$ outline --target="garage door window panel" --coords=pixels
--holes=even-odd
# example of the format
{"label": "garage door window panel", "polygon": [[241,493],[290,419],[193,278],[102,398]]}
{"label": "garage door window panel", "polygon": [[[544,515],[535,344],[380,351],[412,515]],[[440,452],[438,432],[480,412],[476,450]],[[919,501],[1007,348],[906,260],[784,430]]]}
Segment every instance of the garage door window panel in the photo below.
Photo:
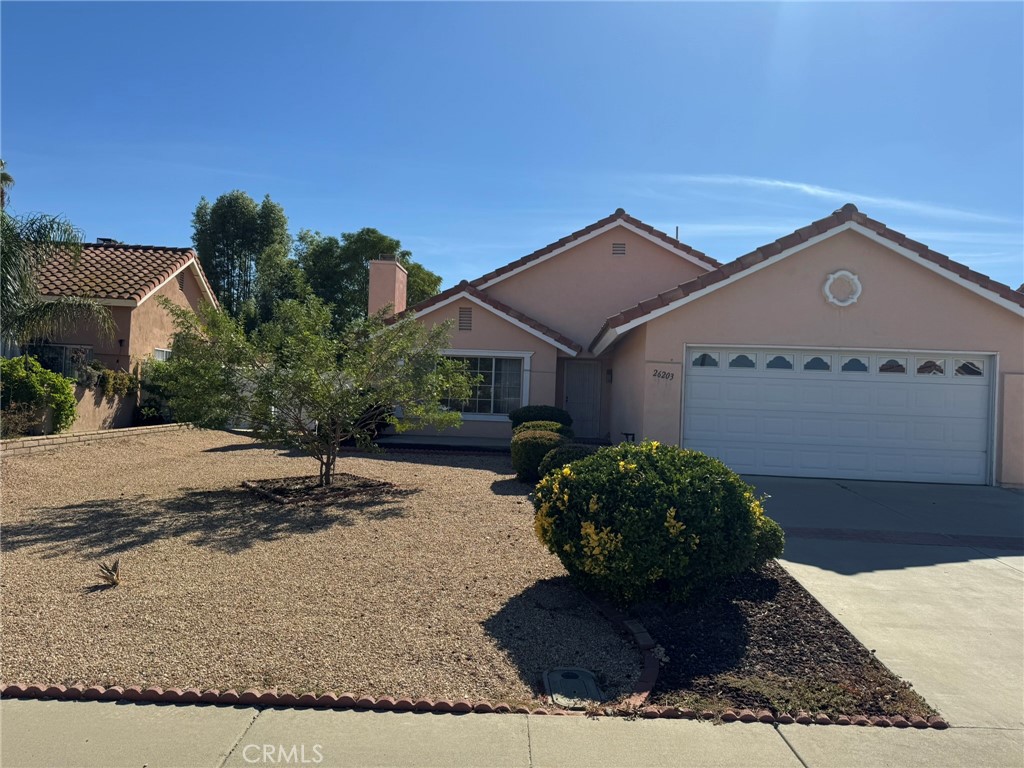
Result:
{"label": "garage door window panel", "polygon": [[706,367],[715,368],[719,367],[719,354],[716,352],[704,352],[696,354],[692,357],[692,361],[691,366],[695,368],[704,368]]}
{"label": "garage door window panel", "polygon": [[793,356],[780,354],[770,355],[766,367],[768,370],[793,370],[794,366],[793,360]]}
{"label": "garage door window panel", "polygon": [[906,374],[907,370],[906,363],[906,358],[880,358],[878,370],[880,374]]}
{"label": "garage door window panel", "polygon": [[984,377],[984,361],[976,359],[957,359],[955,361],[954,376]]}
{"label": "garage door window panel", "polygon": [[920,376],[945,376],[946,362],[944,359],[923,358],[917,358],[916,363],[916,373]]}
{"label": "garage door window panel", "polygon": [[831,371],[831,356],[809,356],[804,358],[803,370],[808,371],[827,372]]}
{"label": "garage door window panel", "polygon": [[732,369],[756,369],[757,363],[756,364],[757,356],[755,353],[741,353],[737,354],[730,354],[728,367]]}
{"label": "garage door window panel", "polygon": [[855,357],[842,357],[841,372],[848,373],[868,373],[869,367],[867,358]]}

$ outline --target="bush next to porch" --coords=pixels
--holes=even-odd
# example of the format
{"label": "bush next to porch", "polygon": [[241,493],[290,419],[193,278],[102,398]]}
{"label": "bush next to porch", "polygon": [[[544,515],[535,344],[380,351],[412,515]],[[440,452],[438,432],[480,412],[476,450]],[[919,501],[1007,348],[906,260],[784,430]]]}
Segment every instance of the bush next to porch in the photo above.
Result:
{"label": "bush next to porch", "polygon": [[554,421],[570,428],[574,420],[568,412],[560,408],[544,405],[527,405],[514,410],[508,415],[514,429],[525,422],[536,421]]}
{"label": "bush next to porch", "polygon": [[783,538],[778,524],[766,517],[753,489],[721,462],[703,454],[653,442],[609,447],[544,476],[534,496],[536,535],[582,585],[624,604],[653,598],[684,601],[700,593],[712,590],[727,578],[782,554]]}
{"label": "bush next to porch", "polygon": [[574,438],[574,431],[569,427],[556,421],[528,421],[513,428],[513,434],[517,434],[520,432],[534,430],[554,432],[568,439]]}
{"label": "bush next to porch", "polygon": [[563,437],[553,432],[540,430],[529,430],[520,432],[514,435],[511,442],[511,454],[512,464],[518,479],[528,482],[536,482],[539,478],[539,466],[547,453],[566,442]]}

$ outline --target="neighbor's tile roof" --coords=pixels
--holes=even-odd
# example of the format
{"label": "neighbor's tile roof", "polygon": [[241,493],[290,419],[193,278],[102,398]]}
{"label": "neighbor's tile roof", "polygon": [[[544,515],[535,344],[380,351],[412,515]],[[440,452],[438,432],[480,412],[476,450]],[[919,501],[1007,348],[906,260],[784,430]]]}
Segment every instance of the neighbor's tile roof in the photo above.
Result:
{"label": "neighbor's tile roof", "polygon": [[608,318],[588,348],[592,351],[607,331],[638,319],[656,310],[729,278],[813,238],[852,221],[909,250],[938,266],[960,277],[976,284],[1024,308],[1024,294],[937,252],[859,211],[854,204],[848,203],[829,215],[732,261]]}
{"label": "neighbor's tile roof", "polygon": [[194,249],[110,243],[90,244],[84,244],[76,264],[71,251],[55,256],[47,261],[39,272],[38,281],[40,292],[45,296],[71,296],[113,300],[140,300],[196,256]]}
{"label": "neighbor's tile roof", "polygon": [[[531,328],[546,337],[578,353],[582,352],[583,348],[580,344],[557,331],[515,309],[495,299],[466,281],[462,282],[400,313],[399,317],[411,312],[420,313],[458,294],[465,293],[481,302]],[[393,318],[388,322],[392,322],[398,318]]]}
{"label": "neighbor's tile roof", "polygon": [[472,281],[472,285],[480,287],[494,279],[516,270],[554,251],[569,245],[573,242],[615,221],[620,220],[661,240],[674,249],[681,250],[712,268],[720,266],[720,262],[637,219],[619,208],[612,214],[555,242],[501,267]]}

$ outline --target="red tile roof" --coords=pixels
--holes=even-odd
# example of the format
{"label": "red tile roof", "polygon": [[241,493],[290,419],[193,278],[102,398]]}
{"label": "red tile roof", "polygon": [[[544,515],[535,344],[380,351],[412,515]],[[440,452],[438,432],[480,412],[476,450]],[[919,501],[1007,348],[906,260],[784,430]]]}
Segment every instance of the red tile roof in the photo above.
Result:
{"label": "red tile roof", "polygon": [[827,216],[719,267],[608,318],[589,346],[592,352],[607,331],[638,319],[656,310],[770,259],[787,250],[849,222],[854,222],[903,247],[932,263],[960,277],[976,284],[1019,306],[1024,307],[1024,294],[941,254],[874,219],[860,212],[855,205],[849,203]]}
{"label": "red tile roof", "polygon": [[[75,296],[106,300],[130,300],[138,302],[182,267],[197,258],[194,249],[112,243],[84,244],[76,264],[71,252],[53,257],[45,263],[38,276],[39,289],[43,296]],[[209,290],[205,276],[201,276],[204,287]]]}
{"label": "red tile roof", "polygon": [[464,293],[529,327],[551,340],[578,353],[583,352],[583,347],[572,339],[515,309],[493,298],[466,281],[462,282],[408,309],[388,321],[392,321],[411,312],[418,314],[454,296]]}
{"label": "red tile roof", "polygon": [[603,227],[616,221],[625,222],[663,241],[670,247],[684,252],[711,267],[720,266],[720,262],[631,216],[620,207],[612,214],[596,222],[538,250],[499,268],[472,281],[472,286],[481,287],[493,280],[527,265],[554,251],[569,245],[574,241],[586,236]]}

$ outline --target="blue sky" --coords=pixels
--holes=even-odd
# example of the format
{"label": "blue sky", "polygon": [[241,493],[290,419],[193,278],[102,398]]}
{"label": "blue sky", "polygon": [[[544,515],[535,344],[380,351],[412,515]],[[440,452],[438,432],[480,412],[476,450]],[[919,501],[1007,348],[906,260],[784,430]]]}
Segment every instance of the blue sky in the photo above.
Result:
{"label": "blue sky", "polygon": [[372,225],[399,239],[448,285],[489,271],[621,208],[725,262],[852,201],[868,214],[1015,288],[1024,280],[1024,5],[1017,3],[712,4],[22,3],[2,3],[0,150],[16,180],[11,209],[65,214],[92,239],[100,236],[160,245],[190,245],[192,211],[198,199],[241,188],[258,199],[268,193],[285,207],[293,233],[305,227],[333,234]]}

